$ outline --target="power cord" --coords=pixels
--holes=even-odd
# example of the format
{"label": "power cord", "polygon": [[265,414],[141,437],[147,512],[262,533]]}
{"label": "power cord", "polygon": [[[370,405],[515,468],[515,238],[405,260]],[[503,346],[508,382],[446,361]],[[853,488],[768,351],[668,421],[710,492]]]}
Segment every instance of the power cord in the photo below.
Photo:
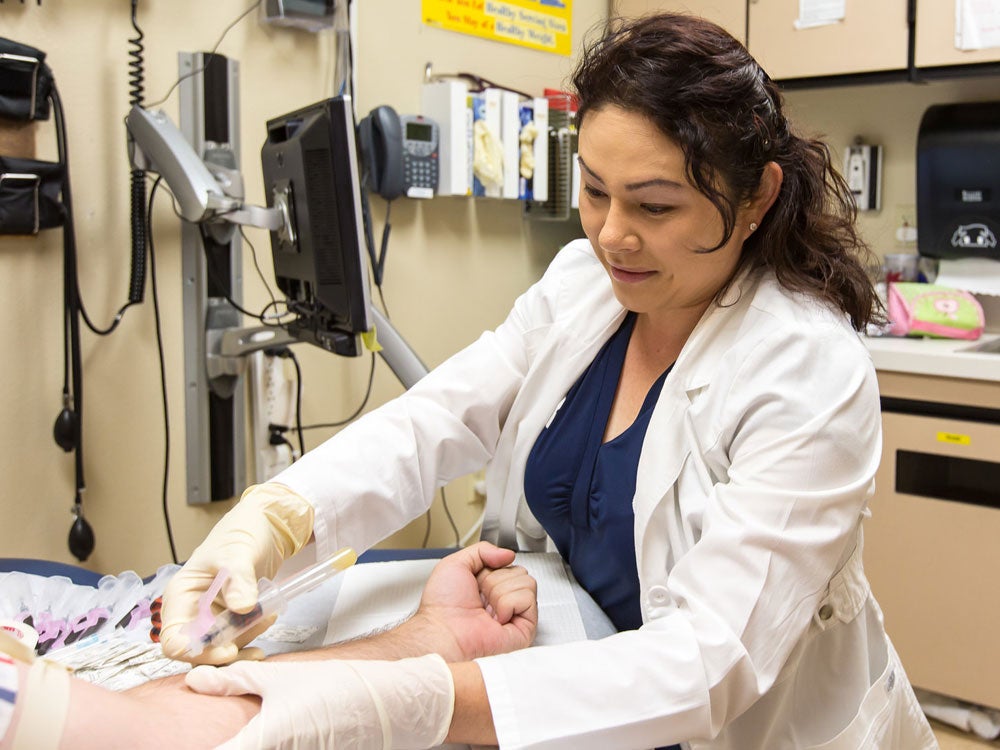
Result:
{"label": "power cord", "polygon": [[[455,547],[459,549],[462,545],[461,536],[450,510],[447,499],[444,485],[439,490],[443,508],[452,530],[455,536]],[[424,535],[421,545],[422,548],[426,549],[428,544],[432,526],[431,510],[429,509],[425,514],[426,520]]]}
{"label": "power cord", "polygon": [[[281,319],[286,315],[294,314],[290,309],[283,313],[275,313],[274,319],[268,320],[265,314],[267,310],[280,304],[274,297],[268,286],[267,289],[272,301],[266,305],[260,313],[255,313],[242,306],[234,300],[230,294],[222,293],[223,298],[235,309],[242,314],[256,320],[265,326],[274,327],[282,327]],[[206,261],[206,269],[210,278],[220,290],[226,287],[206,244],[202,243]]]}
{"label": "power cord", "polygon": [[152,229],[152,216],[154,199],[163,177],[158,177],[154,182],[148,201],[146,220],[148,242],[147,243],[150,259],[149,268],[160,371],[162,400],[164,419],[164,461],[161,504],[172,561],[178,565],[178,558],[170,519],[168,503],[168,491],[170,448],[170,429],[163,340],[159,303],[154,240]]}
{"label": "power cord", "polygon": [[260,6],[263,0],[257,0],[238,16],[225,28],[206,58],[202,67],[189,72],[179,77],[168,90],[164,96],[160,99],[147,105],[147,108],[155,107],[164,103],[182,81],[203,72],[208,66],[216,54],[218,49],[228,33],[244,18]]}
{"label": "power cord", "polygon": [[359,416],[366,406],[370,398],[373,386],[375,363],[375,354],[371,353],[371,363],[366,391],[365,395],[361,403],[351,415],[344,419],[339,421],[306,425],[301,427],[302,431],[325,428],[334,428],[343,426],[351,422]]}

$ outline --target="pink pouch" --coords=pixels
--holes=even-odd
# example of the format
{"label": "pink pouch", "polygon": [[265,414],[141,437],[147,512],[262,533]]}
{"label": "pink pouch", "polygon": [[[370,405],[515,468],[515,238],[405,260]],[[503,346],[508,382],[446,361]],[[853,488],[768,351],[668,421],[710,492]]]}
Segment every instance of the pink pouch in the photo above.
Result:
{"label": "pink pouch", "polygon": [[985,326],[983,309],[977,299],[968,292],[938,285],[912,282],[893,282],[888,285],[888,313],[891,325],[890,334],[897,336],[920,336],[974,340],[979,338]]}

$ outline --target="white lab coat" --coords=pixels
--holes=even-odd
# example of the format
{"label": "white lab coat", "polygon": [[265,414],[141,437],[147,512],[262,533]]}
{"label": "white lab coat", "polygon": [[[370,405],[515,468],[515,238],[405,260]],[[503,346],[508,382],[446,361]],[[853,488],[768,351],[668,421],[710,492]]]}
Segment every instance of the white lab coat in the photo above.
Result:
{"label": "white lab coat", "polygon": [[[890,643],[861,566],[861,528],[882,448],[877,384],[870,356],[843,316],[803,296],[789,294],[767,273],[746,274],[699,322],[666,380],[650,421],[640,460],[633,508],[643,627],[600,640],[540,648],[479,660],[502,748],[628,749],[684,742],[693,750],[878,749],[915,750],[937,746]],[[316,505],[315,532],[320,555],[347,544],[363,550],[426,510],[438,485],[488,464],[485,538],[526,549],[544,548],[546,536],[523,502],[523,473],[528,451],[564,396],[625,316],[587,240],[565,246],[541,280],[519,299],[505,323],[444,363],[403,396],[375,410],[276,477]]]}

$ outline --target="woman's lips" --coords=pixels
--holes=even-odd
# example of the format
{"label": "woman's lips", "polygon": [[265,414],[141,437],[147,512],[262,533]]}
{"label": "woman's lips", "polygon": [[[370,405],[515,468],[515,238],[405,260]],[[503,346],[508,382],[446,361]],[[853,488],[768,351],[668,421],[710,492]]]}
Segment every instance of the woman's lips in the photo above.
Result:
{"label": "woman's lips", "polygon": [[610,270],[612,277],[616,280],[623,283],[630,284],[638,283],[647,279],[654,275],[655,271],[628,270],[611,265]]}

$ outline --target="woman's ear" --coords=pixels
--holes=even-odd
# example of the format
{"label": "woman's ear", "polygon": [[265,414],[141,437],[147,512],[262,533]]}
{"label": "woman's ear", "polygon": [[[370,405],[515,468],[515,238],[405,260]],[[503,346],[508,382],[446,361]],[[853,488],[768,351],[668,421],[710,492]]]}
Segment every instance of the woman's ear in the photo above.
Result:
{"label": "woman's ear", "polygon": [[759,223],[775,201],[779,193],[783,180],[783,172],[780,166],[772,160],[764,166],[756,194],[752,202],[752,208],[755,212],[756,220]]}

